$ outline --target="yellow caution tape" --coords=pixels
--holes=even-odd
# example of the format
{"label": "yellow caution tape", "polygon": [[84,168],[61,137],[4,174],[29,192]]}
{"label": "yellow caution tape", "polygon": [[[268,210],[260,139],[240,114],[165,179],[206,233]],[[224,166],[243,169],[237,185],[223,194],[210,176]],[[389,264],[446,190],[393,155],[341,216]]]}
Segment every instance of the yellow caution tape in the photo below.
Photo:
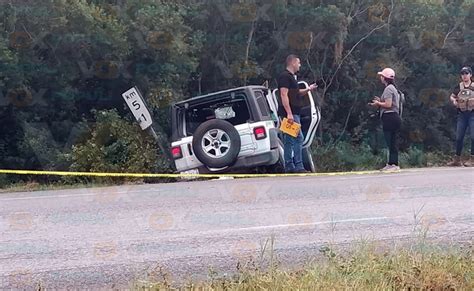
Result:
{"label": "yellow caution tape", "polygon": [[163,174],[141,173],[101,173],[79,172],[55,171],[42,171],[20,170],[4,170],[0,169],[0,174],[29,175],[40,175],[63,176],[77,176],[100,177],[124,177],[147,178],[250,178],[273,177],[293,177],[304,176],[308,177],[327,176],[363,175],[380,173],[380,171],[368,171],[346,172],[322,173],[289,174]]}

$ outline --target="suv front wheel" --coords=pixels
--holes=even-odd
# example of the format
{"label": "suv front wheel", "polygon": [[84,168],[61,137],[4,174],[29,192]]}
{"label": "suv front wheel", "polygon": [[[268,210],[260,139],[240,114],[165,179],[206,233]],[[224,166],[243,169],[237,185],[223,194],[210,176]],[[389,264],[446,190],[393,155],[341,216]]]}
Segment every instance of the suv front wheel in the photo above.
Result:
{"label": "suv front wheel", "polygon": [[235,163],[240,152],[241,144],[240,136],[238,132],[232,124],[224,120],[214,119],[205,122],[198,127],[194,133],[192,145],[196,157],[205,165],[212,168],[222,168],[233,165]]}

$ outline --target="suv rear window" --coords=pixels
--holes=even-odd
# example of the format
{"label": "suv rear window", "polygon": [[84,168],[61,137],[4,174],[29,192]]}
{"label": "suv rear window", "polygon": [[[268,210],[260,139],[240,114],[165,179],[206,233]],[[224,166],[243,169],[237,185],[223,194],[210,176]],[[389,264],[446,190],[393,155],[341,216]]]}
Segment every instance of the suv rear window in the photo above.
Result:
{"label": "suv rear window", "polygon": [[185,135],[188,136],[193,134],[199,125],[211,119],[220,119],[229,121],[233,126],[246,123],[250,118],[249,108],[244,94],[236,94],[233,96],[222,96],[218,99],[214,98],[206,102],[204,101],[195,105],[190,104],[188,108],[184,109],[185,127]]}

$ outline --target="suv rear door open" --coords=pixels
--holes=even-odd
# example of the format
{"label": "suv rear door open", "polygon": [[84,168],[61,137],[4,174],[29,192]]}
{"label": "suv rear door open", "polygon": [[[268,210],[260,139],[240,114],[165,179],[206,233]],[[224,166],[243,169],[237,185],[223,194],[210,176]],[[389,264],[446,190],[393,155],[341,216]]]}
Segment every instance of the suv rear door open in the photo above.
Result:
{"label": "suv rear door open", "polygon": [[[318,127],[321,120],[321,112],[320,108],[316,103],[313,96],[312,92],[309,92],[304,99],[304,106],[301,111],[301,120],[302,130],[304,137],[303,147],[306,148],[310,147],[313,141]],[[277,115],[279,104],[281,104],[281,99],[278,88],[272,91],[272,94],[267,96],[270,106],[275,115]],[[309,88],[309,83],[302,81],[298,82],[300,89]],[[276,127],[279,128],[280,126],[280,118],[276,122]]]}

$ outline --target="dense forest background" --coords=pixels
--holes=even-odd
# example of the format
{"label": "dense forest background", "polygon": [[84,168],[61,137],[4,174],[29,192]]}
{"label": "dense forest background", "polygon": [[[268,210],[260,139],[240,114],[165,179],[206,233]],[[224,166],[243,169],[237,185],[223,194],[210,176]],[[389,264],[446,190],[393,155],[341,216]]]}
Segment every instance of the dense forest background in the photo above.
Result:
{"label": "dense forest background", "polygon": [[[275,77],[284,67],[284,59],[290,53],[298,54],[303,62],[300,79],[323,84],[318,90],[317,98],[322,107],[323,121],[312,151],[320,171],[374,168],[384,163],[383,141],[378,122],[366,104],[375,95],[379,95],[383,89],[375,73],[387,65],[396,69],[398,86],[406,95],[402,144],[402,166],[430,165],[441,161],[452,152],[456,112],[449,102],[449,93],[459,82],[459,70],[464,65],[474,65],[474,1],[412,0],[373,1],[369,0],[292,0],[227,1],[195,0],[184,1],[136,0],[37,0],[23,1],[7,0],[0,3],[0,168],[89,171],[136,172],[173,172],[173,166],[167,155],[169,144],[169,103],[196,95],[248,84],[261,84],[268,80],[271,86],[275,86]],[[153,113],[160,142],[156,142],[134,122],[120,94],[133,86],[140,87]],[[15,182],[26,177],[0,176],[0,185]]]}

